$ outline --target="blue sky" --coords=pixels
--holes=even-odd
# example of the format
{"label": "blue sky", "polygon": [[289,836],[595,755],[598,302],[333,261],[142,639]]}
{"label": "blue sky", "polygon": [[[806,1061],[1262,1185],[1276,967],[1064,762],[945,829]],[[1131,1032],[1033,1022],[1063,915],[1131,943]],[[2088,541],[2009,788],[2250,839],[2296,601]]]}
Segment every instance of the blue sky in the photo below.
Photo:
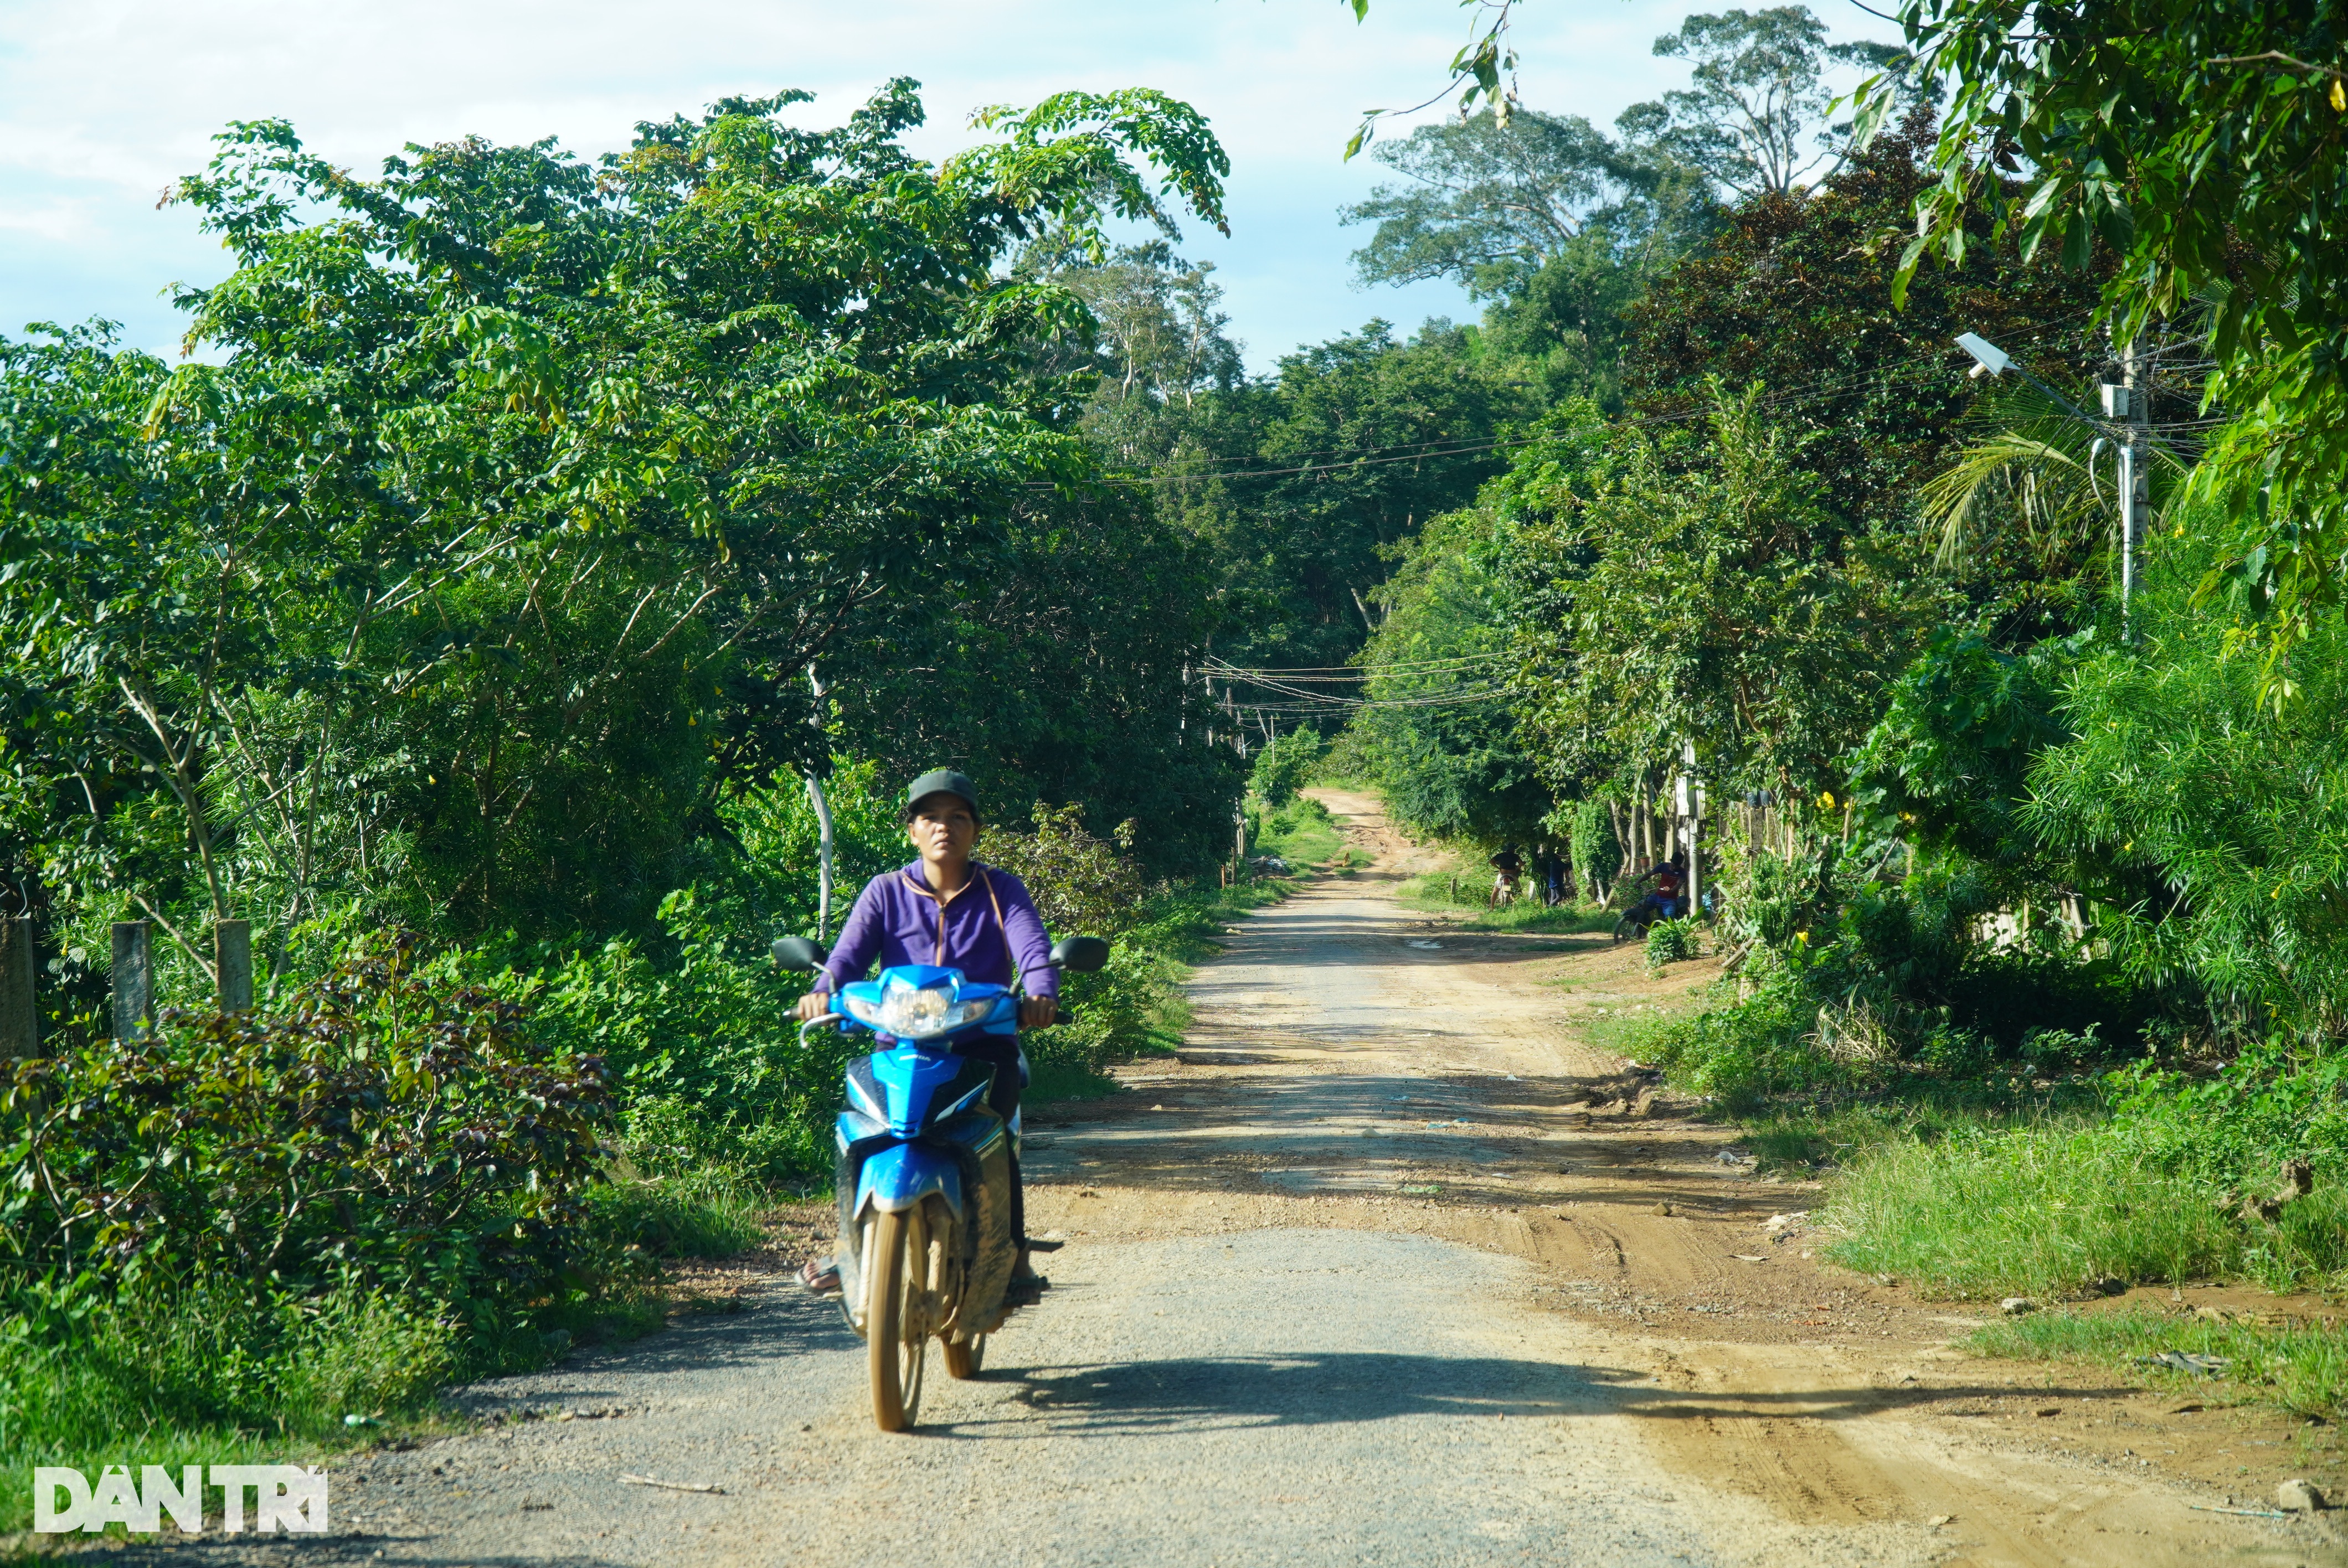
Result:
{"label": "blue sky", "polygon": [[[623,144],[634,120],[692,111],[722,94],[799,87],[818,93],[808,121],[833,123],[890,75],[921,79],[931,118],[913,144],[933,159],[969,142],[968,112],[986,103],[1027,103],[1060,87],[1159,87],[1209,114],[1232,159],[1230,239],[1193,227],[1183,251],[1215,264],[1252,369],[1380,315],[1412,328],[1431,313],[1472,318],[1475,308],[1447,284],[1358,290],[1348,257],[1365,236],[1335,217],[1383,177],[1368,158],[1344,163],[1341,149],[1363,107],[1415,104],[1435,89],[1471,15],[1447,0],[1376,0],[1363,26],[1339,0],[899,0],[821,5],[793,0],[672,0],[660,7],[607,0],[419,0],[366,5],[324,0],[0,0],[0,331],[15,336],[29,320],[118,319],[131,344],[172,352],[181,328],[161,291],[171,281],[211,282],[225,272],[225,257],[180,209],[155,209],[162,188],[206,161],[211,134],[229,119],[285,116],[317,151],[368,174],[402,144],[476,134],[515,142],[551,135],[589,157]],[[1684,65],[1651,56],[1652,40],[1702,6],[1644,0],[1530,0],[1517,29],[1526,103],[1608,124],[1622,108],[1684,80]],[[1817,7],[1839,37],[1883,31],[1842,0]]]}

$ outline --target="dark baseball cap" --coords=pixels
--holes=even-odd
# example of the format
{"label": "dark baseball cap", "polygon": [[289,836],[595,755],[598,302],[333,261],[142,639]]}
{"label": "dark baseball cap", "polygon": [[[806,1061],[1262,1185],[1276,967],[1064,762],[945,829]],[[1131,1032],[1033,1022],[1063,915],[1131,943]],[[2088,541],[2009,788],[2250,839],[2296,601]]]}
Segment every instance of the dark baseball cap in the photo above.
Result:
{"label": "dark baseball cap", "polygon": [[968,804],[974,817],[979,816],[979,805],[973,783],[966,774],[953,769],[937,769],[921,775],[908,788],[904,804],[904,814],[909,821],[915,806],[922,800],[933,794],[945,794],[959,797]]}

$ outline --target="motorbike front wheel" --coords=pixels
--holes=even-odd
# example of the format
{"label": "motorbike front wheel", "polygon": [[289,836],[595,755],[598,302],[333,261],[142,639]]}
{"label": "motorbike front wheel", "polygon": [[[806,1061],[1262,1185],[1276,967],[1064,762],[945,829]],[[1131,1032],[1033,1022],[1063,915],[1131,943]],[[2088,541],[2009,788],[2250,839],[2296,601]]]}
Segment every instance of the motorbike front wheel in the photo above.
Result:
{"label": "motorbike front wheel", "polygon": [[930,1325],[931,1245],[924,1215],[917,1210],[877,1213],[867,1222],[861,1258],[867,1291],[865,1322],[873,1414],[880,1430],[902,1431],[913,1425],[919,1404]]}

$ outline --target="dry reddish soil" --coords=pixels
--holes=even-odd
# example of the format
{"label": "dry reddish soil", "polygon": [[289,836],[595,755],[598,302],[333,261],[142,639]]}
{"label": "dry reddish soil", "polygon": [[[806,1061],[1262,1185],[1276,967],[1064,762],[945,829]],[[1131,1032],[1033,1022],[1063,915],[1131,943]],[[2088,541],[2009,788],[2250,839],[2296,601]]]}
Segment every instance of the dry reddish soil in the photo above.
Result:
{"label": "dry reddish soil", "polygon": [[[1829,1265],[1801,1214],[1820,1202],[1820,1184],[1755,1176],[1727,1129],[1581,1036],[1593,1013],[1679,1004],[1713,977],[1698,963],[1651,977],[1640,952],[1605,938],[1482,933],[1398,905],[1395,885],[1439,863],[1391,829],[1374,797],[1323,791],[1369,869],[1313,879],[1292,900],[1255,914],[1193,982],[1195,1018],[1179,1058],[1119,1070],[1128,1091],[1110,1100],[1040,1108],[1030,1119],[1031,1215],[1079,1247],[1088,1243],[1302,1227],[1414,1233],[1526,1261],[1530,1305],[1587,1324],[1616,1363],[1652,1373],[1653,1385],[1622,1405],[1650,1455],[1677,1476],[1750,1496],[1798,1524],[1924,1522],[1944,1540],[1946,1563],[2110,1564],[2348,1562],[2330,1522],[2280,1522],[2209,1512],[2231,1505],[2264,1508],[2282,1476],[2308,1475],[2339,1491],[2333,1433],[2258,1408],[2137,1389],[2096,1368],[1985,1360],[1956,1347],[1993,1308],[1934,1301]],[[2102,1303],[2273,1311],[2279,1304],[2234,1291],[2160,1289]]]}
{"label": "dry reddish soil", "polygon": [[[983,1378],[957,1383],[933,1365],[914,1432],[873,1430],[861,1348],[833,1307],[788,1281],[798,1259],[829,1247],[827,1207],[795,1207],[757,1254],[675,1270],[678,1312],[667,1332],[459,1392],[477,1421],[448,1436],[351,1457],[334,1471],[334,1536],[283,1541],[215,1535],[97,1553],[109,1561],[272,1568],[819,1563],[853,1568],[946,1559],[975,1568],[1353,1568],[2034,1565],[2348,1564],[2331,1519],[2248,1516],[2289,1473],[2337,1481],[2332,1435],[2206,1391],[2150,1393],[2095,1367],[2000,1364],[1959,1347],[1986,1314],[1834,1268],[1807,1217],[1822,1189],[1755,1174],[1732,1134],[1590,1039],[1597,1020],[1686,1000],[1708,978],[1700,964],[1650,977],[1640,955],[1596,938],[1492,935],[1406,908],[1395,885],[1433,860],[1388,829],[1374,798],[1326,793],[1368,868],[1323,876],[1241,922],[1190,985],[1196,1017],[1179,1058],[1121,1068],[1125,1091],[1099,1102],[1030,1107],[1031,1226],[1066,1243],[1048,1262],[1055,1288],[989,1339]],[[2228,1292],[2150,1293],[2164,1307],[2276,1308]]]}

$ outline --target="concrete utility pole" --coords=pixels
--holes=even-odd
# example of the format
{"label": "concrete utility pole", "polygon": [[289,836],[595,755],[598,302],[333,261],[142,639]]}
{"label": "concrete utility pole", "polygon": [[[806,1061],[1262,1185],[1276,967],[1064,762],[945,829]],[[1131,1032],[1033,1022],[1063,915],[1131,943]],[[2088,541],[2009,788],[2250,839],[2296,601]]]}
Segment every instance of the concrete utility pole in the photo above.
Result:
{"label": "concrete utility pole", "polygon": [[224,1013],[250,1010],[253,1004],[250,922],[245,920],[221,920],[214,926],[216,993],[219,1008]]}
{"label": "concrete utility pole", "polygon": [[[805,776],[807,793],[817,820],[819,836],[819,943],[828,942],[829,917],[831,910],[834,883],[834,825],[825,792],[816,773],[810,770]],[[810,722],[821,730],[825,691],[819,679],[816,664],[811,662],[806,670],[815,707]]]}
{"label": "concrete utility pole", "polygon": [[0,918],[0,1062],[39,1055],[33,919],[27,915]]}
{"label": "concrete utility pole", "polygon": [[2149,517],[2150,396],[2152,379],[2150,361],[2137,339],[2117,350],[2123,372],[2123,383],[2101,384],[2103,421],[2097,421],[2011,358],[2005,352],[1973,333],[1960,333],[1954,341],[1977,363],[1970,374],[1998,376],[2013,369],[2068,414],[2116,439],[2119,449],[2118,487],[2121,516],[2121,582],[2124,636],[2133,637],[2132,603],[2138,555]]}
{"label": "concrete utility pole", "polygon": [[2107,408],[2106,413],[2126,417],[2125,439],[2120,446],[2122,512],[2122,598],[2124,635],[2133,638],[2132,603],[2138,559],[2149,517],[2150,399],[2151,368],[2139,339],[2132,339],[2120,352],[2123,379],[2119,408]]}
{"label": "concrete utility pole", "polygon": [[1702,869],[1699,828],[1704,801],[1701,786],[1695,776],[1695,751],[1692,741],[1683,742],[1682,770],[1679,784],[1681,814],[1685,820],[1684,839],[1686,856],[1686,889],[1690,915],[1702,914]]}
{"label": "concrete utility pole", "polygon": [[120,1042],[144,1038],[149,1031],[153,1021],[150,928],[149,922],[116,922],[112,927],[112,989],[114,1036]]}

